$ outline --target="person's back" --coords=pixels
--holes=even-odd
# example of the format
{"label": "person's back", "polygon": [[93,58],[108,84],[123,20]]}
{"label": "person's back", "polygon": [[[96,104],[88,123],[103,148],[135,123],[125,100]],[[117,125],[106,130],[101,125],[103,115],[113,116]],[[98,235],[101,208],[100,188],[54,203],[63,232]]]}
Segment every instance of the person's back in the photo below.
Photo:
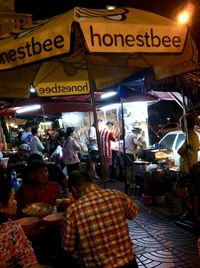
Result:
{"label": "person's back", "polygon": [[32,135],[31,128],[31,124],[27,123],[26,124],[24,130],[21,135],[21,141],[26,142],[28,144],[30,144],[31,139]]}
{"label": "person's back", "polygon": [[194,131],[195,119],[192,115],[186,115],[185,117],[181,116],[180,123],[183,132],[187,132],[186,135],[186,139],[182,146],[179,148],[178,153],[180,155],[179,164],[180,166],[179,171],[179,175],[176,183],[174,189],[177,195],[180,199],[182,204],[182,209],[184,214],[180,217],[183,219],[187,217],[193,217],[198,219],[199,203],[199,194],[195,186],[194,179],[191,174],[191,168],[196,164],[198,160],[199,140],[197,133]]}
{"label": "person's back", "polygon": [[106,122],[106,126],[100,130],[100,138],[101,152],[103,155],[104,164],[105,170],[105,180],[108,181],[110,177],[110,169],[112,165],[112,154],[111,141],[116,141],[116,139],[112,131],[114,126],[113,122],[109,120],[109,121]]}
{"label": "person's back", "polygon": [[[88,151],[89,157],[90,171],[91,177],[92,175],[94,179],[99,179],[99,176],[97,175],[96,168],[97,161],[99,157],[98,147],[97,140],[97,135],[96,131],[95,124],[94,122],[90,127],[88,131]],[[101,119],[98,119],[98,127],[100,131],[100,128],[102,121]]]}
{"label": "person's back", "polygon": [[88,149],[91,150],[96,150],[96,151],[98,150],[97,139],[96,134],[96,130],[94,126],[95,125],[91,125],[88,131],[88,141],[89,139],[88,145]]}
{"label": "person's back", "polygon": [[63,160],[66,166],[68,174],[69,175],[72,171],[77,170],[80,168],[80,161],[79,157],[78,152],[80,152],[81,148],[76,139],[75,130],[75,128],[73,127],[68,127],[66,131],[66,139],[63,145]]}
{"label": "person's back", "polygon": [[42,153],[44,149],[44,147],[42,143],[38,137],[38,129],[37,127],[33,127],[32,130],[32,134],[33,136],[31,137],[30,146],[31,150],[31,154],[36,154],[34,153],[42,155]]}
{"label": "person's back", "polygon": [[137,148],[137,144],[134,141],[134,139],[137,139],[137,136],[133,133],[128,133],[125,138],[125,143],[126,153],[133,154],[134,156],[135,152],[136,148]]}
{"label": "person's back", "polygon": [[[78,241],[78,248],[77,248],[80,262],[82,267],[121,267],[133,261],[134,257],[131,239],[130,240],[128,225],[126,219],[131,219],[135,218],[138,212],[138,207],[128,196],[121,192],[109,189],[105,190],[98,187],[92,183],[85,188],[81,188],[85,194],[81,194],[80,198],[68,208],[66,212],[63,233],[63,249],[69,252],[76,250],[75,246]],[[69,189],[72,180],[75,179],[74,176],[85,176],[83,172],[74,172],[69,180]],[[130,266],[134,268],[138,266]],[[77,190],[76,186],[73,187]]]}
{"label": "person's back", "polygon": [[[187,121],[187,125],[188,131],[187,136],[188,134],[188,142],[186,137],[186,139],[182,146],[179,148],[178,153],[180,156],[179,162],[180,168],[180,172],[184,174],[184,175],[188,175],[190,171],[190,169],[198,160],[198,155],[199,145],[200,147],[199,139],[197,134],[194,130],[194,126],[195,122],[194,118],[188,115],[187,115],[186,119]],[[185,122],[184,121],[182,117],[180,120],[180,123],[183,131],[186,132]]]}
{"label": "person's back", "polygon": [[187,152],[186,143],[183,144],[179,150],[180,158],[179,162],[180,164],[180,172],[184,173],[185,174],[189,174],[189,168],[190,168],[195,164],[198,162],[198,157],[199,143],[199,139],[197,133],[193,130],[189,130],[188,133],[189,147]]}

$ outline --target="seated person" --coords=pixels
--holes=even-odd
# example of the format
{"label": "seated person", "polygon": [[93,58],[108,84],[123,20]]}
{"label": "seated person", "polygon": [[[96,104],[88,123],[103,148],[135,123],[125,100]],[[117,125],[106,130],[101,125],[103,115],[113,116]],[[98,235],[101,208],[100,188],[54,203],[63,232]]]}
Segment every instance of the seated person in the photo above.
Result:
{"label": "seated person", "polygon": [[6,268],[15,267],[28,268],[26,267],[35,268],[39,268],[40,266],[38,263],[32,247],[31,242],[27,238],[19,222],[9,219],[15,216],[17,209],[17,203],[15,199],[14,192],[13,192],[9,182],[5,178],[1,178],[0,181],[0,239],[1,243],[0,258],[0,267]]}
{"label": "seated person", "polygon": [[47,203],[51,205],[55,205],[56,201],[56,199],[60,198],[61,194],[61,189],[59,185],[55,182],[52,182],[48,180],[49,173],[48,172],[46,163],[43,161],[35,160],[27,165],[26,170],[26,178],[23,178],[22,184],[20,188],[16,194],[16,196],[18,203],[19,210],[20,210],[27,205],[38,202],[43,202]]}
{"label": "seated person", "polygon": [[[67,187],[68,183],[67,184],[67,179],[65,175],[61,169],[60,167],[53,163],[49,163],[49,161],[46,165],[48,170],[49,176],[48,175],[48,180],[51,181],[58,183],[62,188],[64,191]],[[44,161],[41,155],[37,154],[31,154],[27,159],[27,164],[29,164],[36,160]],[[23,177],[25,176],[24,174]]]}
{"label": "seated person", "polygon": [[28,144],[23,143],[21,144],[20,144],[18,148],[18,152],[10,156],[8,160],[7,169],[7,174],[8,178],[10,178],[12,169],[14,169],[18,175],[22,176],[21,175],[23,172],[25,168],[27,158],[30,151],[30,148]]}

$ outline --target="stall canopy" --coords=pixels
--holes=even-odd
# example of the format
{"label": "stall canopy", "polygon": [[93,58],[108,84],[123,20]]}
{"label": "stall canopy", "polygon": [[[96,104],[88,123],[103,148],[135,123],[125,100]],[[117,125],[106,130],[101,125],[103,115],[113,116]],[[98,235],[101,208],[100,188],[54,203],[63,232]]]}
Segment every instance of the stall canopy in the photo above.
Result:
{"label": "stall canopy", "polygon": [[130,8],[117,8],[113,10],[99,10],[76,7],[69,12],[35,23],[15,32],[10,33],[0,37],[0,92],[1,98],[20,98],[29,96],[29,88],[33,85],[39,97],[88,94],[93,90],[101,90],[118,83],[142,69],[153,69],[156,79],[162,79],[188,72],[197,68],[198,55],[196,47],[186,26],[181,25],[176,22],[151,12]]}
{"label": "stall canopy", "polygon": [[[159,80],[155,80],[154,75],[151,70],[146,70],[140,72],[136,75],[130,77],[122,81],[121,85],[131,88],[135,92],[145,93],[148,92],[153,95],[161,98],[167,100],[167,96],[172,97],[181,106],[185,105],[185,107],[188,112],[195,109],[199,109],[200,105],[200,75],[199,70],[193,71],[195,72],[190,72],[177,76]],[[183,98],[185,103],[183,105]]]}
{"label": "stall canopy", "polygon": [[[16,113],[18,112],[16,111],[24,107],[29,107],[33,105],[40,105],[40,109],[29,111],[24,114],[29,116],[42,115],[48,115],[59,114],[65,112],[87,112],[92,111],[92,107],[90,99],[90,95],[84,95],[82,96],[71,96],[51,97],[43,98],[37,97],[29,99],[16,100],[11,106],[9,105],[5,108],[0,109],[0,116],[7,116],[20,117],[21,115]],[[125,88],[126,93],[126,97],[124,99],[125,102],[134,102],[141,101],[154,102],[158,101],[163,98],[169,100],[169,95],[160,95],[154,92],[142,93],[128,93]],[[121,97],[118,93],[117,95],[104,100],[105,99],[101,99],[102,92],[95,92],[96,106],[100,108],[105,105],[115,103],[120,103]],[[170,100],[173,100],[172,97]]]}

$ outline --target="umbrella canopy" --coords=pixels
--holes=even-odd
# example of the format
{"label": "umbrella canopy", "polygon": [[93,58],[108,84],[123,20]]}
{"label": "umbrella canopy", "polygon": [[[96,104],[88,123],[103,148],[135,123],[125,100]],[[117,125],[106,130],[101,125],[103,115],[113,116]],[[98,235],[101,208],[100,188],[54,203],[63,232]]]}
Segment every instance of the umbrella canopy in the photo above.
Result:
{"label": "umbrella canopy", "polygon": [[155,77],[159,79],[170,77],[196,69],[197,65],[198,54],[194,43],[186,27],[176,22],[151,12],[130,8],[118,8],[110,11],[81,8],[77,7],[66,13],[27,26],[20,30],[0,37],[0,93],[2,98],[23,97],[28,97],[30,85],[36,89],[37,95],[42,97],[51,96],[76,95],[90,94],[91,89],[101,90],[117,83],[142,69],[153,68]]}

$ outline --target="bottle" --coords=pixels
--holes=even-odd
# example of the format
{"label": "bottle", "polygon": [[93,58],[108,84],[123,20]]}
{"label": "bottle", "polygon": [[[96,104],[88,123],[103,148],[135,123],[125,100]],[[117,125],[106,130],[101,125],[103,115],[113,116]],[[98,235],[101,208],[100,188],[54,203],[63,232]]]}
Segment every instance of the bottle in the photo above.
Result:
{"label": "bottle", "polygon": [[11,185],[15,192],[17,192],[19,190],[20,186],[20,185],[17,179],[17,175],[15,170],[14,168],[11,172]]}
{"label": "bottle", "polygon": [[53,207],[52,214],[58,213],[57,212],[57,206],[55,204]]}

